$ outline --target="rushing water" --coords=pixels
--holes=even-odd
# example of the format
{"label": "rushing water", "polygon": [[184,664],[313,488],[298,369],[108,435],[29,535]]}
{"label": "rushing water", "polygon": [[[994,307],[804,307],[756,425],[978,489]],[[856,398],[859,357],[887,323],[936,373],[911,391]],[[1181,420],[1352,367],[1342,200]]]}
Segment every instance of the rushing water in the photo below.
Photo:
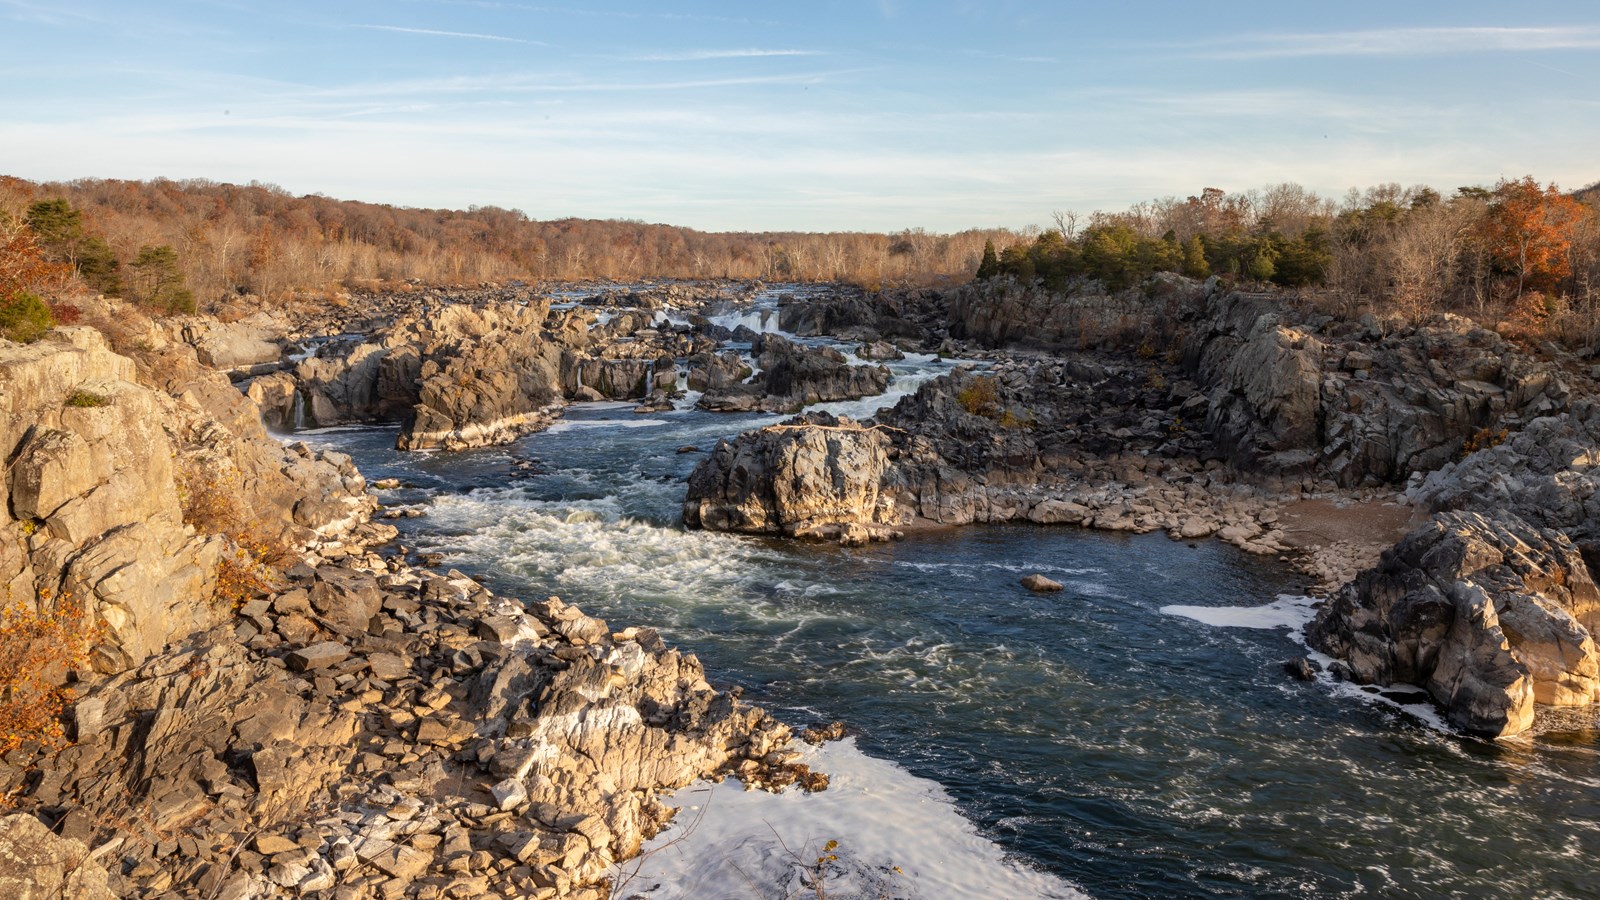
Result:
{"label": "rushing water", "polygon": [[[815,765],[836,775],[834,790],[814,797],[742,794],[731,786],[684,792],[680,823],[657,840],[663,849],[626,873],[626,890],[652,897],[780,896],[800,890],[826,839],[839,840],[828,897],[1144,897],[1381,896],[1600,897],[1600,784],[1594,731],[1557,721],[1532,738],[1494,743],[1458,737],[1392,704],[1346,687],[1291,682],[1280,671],[1308,611],[1288,570],[1221,545],[1046,527],[988,526],[916,534],[903,542],[853,549],[686,532],[678,524],[686,476],[715,440],[775,419],[683,410],[639,416],[623,403],[573,406],[563,424],[502,449],[453,454],[396,454],[392,429],[327,430],[307,437],[352,452],[369,478],[399,477],[407,486],[384,494],[388,504],[421,503],[428,515],[402,522],[405,542],[430,550],[508,594],[559,595],[617,623],[657,626],[670,641],[699,655],[718,684],[744,686],[747,697],[795,725],[843,719],[854,738],[816,753]],[[938,371],[937,361],[921,356],[896,364],[895,394]],[[1061,594],[1032,594],[1016,581],[1037,571],[1066,584]],[[865,415],[878,401],[835,407]]]}

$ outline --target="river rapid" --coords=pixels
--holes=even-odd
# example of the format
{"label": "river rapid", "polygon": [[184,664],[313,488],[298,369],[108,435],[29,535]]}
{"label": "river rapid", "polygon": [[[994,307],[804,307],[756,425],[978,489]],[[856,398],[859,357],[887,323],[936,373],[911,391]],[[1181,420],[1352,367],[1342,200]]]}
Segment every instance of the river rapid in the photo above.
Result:
{"label": "river rapid", "polygon": [[[397,521],[404,544],[433,553],[510,596],[557,595],[614,624],[655,626],[670,643],[700,656],[718,686],[733,686],[792,725],[843,720],[852,737],[808,752],[834,785],[821,794],[742,792],[733,781],[681,790],[678,821],[618,872],[619,896],[719,898],[807,896],[848,897],[1600,897],[1600,769],[1590,720],[1545,716],[1532,736],[1495,743],[1453,735],[1415,698],[1287,679],[1280,662],[1305,652],[1298,631],[1312,612],[1289,568],[1213,541],[1190,543],[1061,527],[983,526],[916,533],[901,542],[853,549],[685,531],[679,523],[686,477],[717,440],[780,418],[694,411],[692,396],[671,412],[634,414],[631,404],[575,404],[559,425],[503,448],[448,454],[394,452],[395,428],[324,429],[295,437],[351,453],[368,479],[399,478],[403,487],[379,493],[387,506],[417,505],[426,515]],[[917,355],[896,363],[888,396],[821,408],[864,417],[942,371],[949,363]],[[773,331],[772,298],[728,320]],[[1062,593],[1032,594],[1017,581],[1037,571],[1065,584]]]}

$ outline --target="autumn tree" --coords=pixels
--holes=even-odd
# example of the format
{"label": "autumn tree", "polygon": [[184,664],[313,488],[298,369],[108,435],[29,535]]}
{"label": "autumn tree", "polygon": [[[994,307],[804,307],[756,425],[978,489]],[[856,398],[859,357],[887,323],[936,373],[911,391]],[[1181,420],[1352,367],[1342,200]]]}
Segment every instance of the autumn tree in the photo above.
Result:
{"label": "autumn tree", "polygon": [[27,342],[34,341],[53,325],[50,308],[38,294],[58,288],[69,276],[70,268],[46,258],[31,228],[24,221],[0,215],[0,335],[12,341]]}
{"label": "autumn tree", "polygon": [[1553,291],[1571,274],[1571,254],[1575,232],[1593,212],[1582,203],[1561,193],[1554,183],[1542,188],[1530,175],[1519,180],[1498,182],[1487,215],[1482,224],[1482,233],[1492,259],[1504,271],[1517,277],[1516,297],[1521,298],[1528,290]]}

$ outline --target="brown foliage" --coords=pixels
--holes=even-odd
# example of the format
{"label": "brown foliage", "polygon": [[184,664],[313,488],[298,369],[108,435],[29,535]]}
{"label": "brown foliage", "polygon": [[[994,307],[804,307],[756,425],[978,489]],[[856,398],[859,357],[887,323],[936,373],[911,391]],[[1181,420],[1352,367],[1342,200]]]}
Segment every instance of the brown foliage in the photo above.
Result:
{"label": "brown foliage", "polygon": [[86,613],[82,604],[68,594],[54,600],[46,593],[39,594],[36,607],[19,600],[8,601],[0,611],[0,755],[30,743],[51,747],[59,746],[64,738],[59,715],[72,698],[72,691],[58,683],[67,671],[85,668],[85,654],[91,637],[86,626]]}
{"label": "brown foliage", "polygon": [[1561,193],[1554,183],[1543,188],[1530,175],[1520,180],[1499,182],[1495,190],[1495,198],[1481,224],[1481,232],[1494,261],[1517,278],[1517,296],[1521,297],[1525,290],[1553,291],[1572,274],[1571,254],[1574,238],[1583,222],[1594,215],[1593,210],[1577,200]]}
{"label": "brown foliage", "polygon": [[63,264],[50,262],[45,257],[31,229],[21,220],[0,214],[0,302],[22,293],[43,293],[59,288],[70,276],[70,267]]}
{"label": "brown foliage", "polygon": [[217,467],[193,457],[184,460],[179,468],[179,492],[184,521],[201,533],[223,536],[230,543],[218,567],[214,601],[231,609],[274,590],[280,580],[279,572],[294,561],[292,555],[282,542],[263,533],[244,508],[236,481]]}
{"label": "brown foliage", "polygon": [[88,180],[37,185],[16,179],[5,183],[21,206],[34,199],[61,197],[83,212],[86,226],[104,237],[116,256],[127,264],[143,246],[171,245],[176,251],[184,278],[204,310],[244,293],[277,300],[290,296],[327,298],[342,290],[393,288],[412,279],[429,284],[454,285],[522,279],[756,278],[783,281],[852,281],[863,284],[930,283],[943,279],[967,280],[979,261],[985,240],[1017,237],[996,229],[938,236],[915,228],[895,234],[847,233],[716,233],[626,220],[531,220],[520,211],[478,206],[463,211],[412,209],[311,196],[296,197],[274,186],[157,179],[152,181]]}

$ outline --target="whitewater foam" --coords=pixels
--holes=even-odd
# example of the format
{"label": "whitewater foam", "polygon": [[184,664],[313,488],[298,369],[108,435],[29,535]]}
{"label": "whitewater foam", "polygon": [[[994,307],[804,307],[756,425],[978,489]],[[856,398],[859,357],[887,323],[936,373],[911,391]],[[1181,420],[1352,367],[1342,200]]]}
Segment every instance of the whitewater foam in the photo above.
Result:
{"label": "whitewater foam", "polygon": [[835,898],[924,897],[1081,898],[1087,896],[1071,884],[1009,858],[959,813],[943,787],[860,751],[852,738],[805,751],[803,761],[832,778],[827,791],[808,795],[794,788],[781,794],[745,790],[732,778],[719,785],[701,784],[679,792],[675,799],[682,805],[675,824],[645,846],[645,856],[616,868],[619,895],[655,898],[718,898],[815,895]]}
{"label": "whitewater foam", "polygon": [[1306,596],[1282,595],[1269,604],[1250,607],[1219,607],[1172,605],[1161,607],[1159,611],[1164,614],[1189,618],[1213,626],[1263,629],[1288,628],[1298,633],[1315,615],[1314,598]]}

